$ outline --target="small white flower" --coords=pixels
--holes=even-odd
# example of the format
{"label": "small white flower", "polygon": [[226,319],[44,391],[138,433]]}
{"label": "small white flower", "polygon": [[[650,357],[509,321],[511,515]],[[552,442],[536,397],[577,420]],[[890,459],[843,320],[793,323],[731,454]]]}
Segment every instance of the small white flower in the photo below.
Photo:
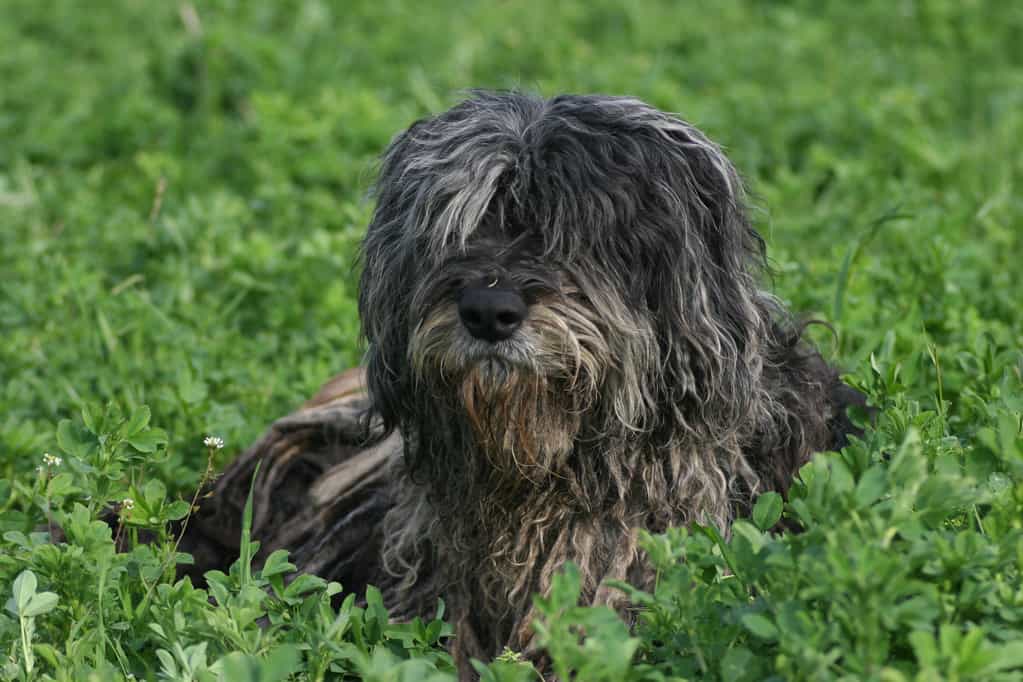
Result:
{"label": "small white flower", "polygon": [[123,510],[130,510],[134,508],[135,504],[134,500],[131,498],[126,498],[122,500],[121,505]]}
{"label": "small white flower", "polygon": [[48,467],[55,467],[60,466],[62,462],[62,458],[58,456],[54,456],[49,453],[44,453],[42,457],[43,464]]}
{"label": "small white flower", "polygon": [[224,441],[222,438],[213,436],[207,436],[203,441],[205,446],[212,449],[219,450],[224,447]]}

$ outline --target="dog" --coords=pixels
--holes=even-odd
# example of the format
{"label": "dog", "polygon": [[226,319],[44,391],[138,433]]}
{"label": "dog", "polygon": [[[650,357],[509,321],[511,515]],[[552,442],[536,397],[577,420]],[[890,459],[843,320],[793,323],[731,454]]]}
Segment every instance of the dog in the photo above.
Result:
{"label": "dog", "polygon": [[[766,270],[765,243],[749,220],[744,182],[720,148],[692,125],[634,98],[567,94],[548,99],[518,92],[477,91],[446,112],[419,121],[395,138],[383,156],[375,192],[376,206],[362,246],[359,310],[368,347],[364,373],[350,374],[255,446],[236,471],[251,474],[252,461],[291,449],[273,444],[282,438],[321,439],[303,449],[331,453],[313,473],[286,479],[284,464],[264,474],[263,483],[279,502],[282,480],[298,480],[288,495],[311,494],[317,513],[256,518],[267,545],[291,547],[299,567],[340,580],[349,590],[377,584],[394,617],[425,616],[442,596],[456,628],[452,651],[463,678],[473,676],[469,659],[532,649],[533,594],[548,591],[553,574],[570,561],[581,570],[584,602],[627,610],[623,595],[604,584],[609,578],[649,587],[654,577],[637,542],[637,531],[700,523],[726,530],[766,490],[785,492],[798,470],[815,452],[840,448],[855,429],[845,410],[864,401],[803,337],[804,327],[760,284]],[[355,446],[359,412],[366,415],[373,440]]]}

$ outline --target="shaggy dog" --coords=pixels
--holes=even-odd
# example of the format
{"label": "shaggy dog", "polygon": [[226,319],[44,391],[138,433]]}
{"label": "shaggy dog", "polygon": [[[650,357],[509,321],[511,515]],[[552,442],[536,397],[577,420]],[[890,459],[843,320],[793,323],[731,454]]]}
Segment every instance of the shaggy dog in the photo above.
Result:
{"label": "shaggy dog", "polygon": [[[376,192],[376,209],[364,241],[359,307],[367,343],[368,404],[317,399],[307,411],[282,422],[244,461],[295,451],[272,444],[295,429],[322,441],[304,451],[345,450],[316,471],[292,485],[287,495],[311,495],[321,512],[315,522],[264,514],[263,535],[277,533],[267,547],[290,546],[301,567],[341,580],[349,590],[378,584],[394,616],[427,614],[443,596],[455,623],[454,653],[464,677],[471,674],[468,657],[491,658],[505,648],[530,649],[533,594],[547,591],[553,574],[569,560],[581,569],[585,602],[624,607],[621,595],[601,584],[608,578],[649,586],[653,577],[637,544],[637,529],[659,530],[696,522],[724,529],[765,490],[783,491],[814,451],[838,448],[852,427],[843,408],[863,402],[801,337],[802,329],[758,282],[765,266],[765,244],[748,220],[742,180],[721,150],[697,129],[636,99],[600,96],[535,97],[517,93],[480,92],[446,112],[420,121],[395,138],[384,156]],[[354,447],[354,406],[370,406],[374,442]],[[282,478],[272,467],[263,483],[280,500]]]}

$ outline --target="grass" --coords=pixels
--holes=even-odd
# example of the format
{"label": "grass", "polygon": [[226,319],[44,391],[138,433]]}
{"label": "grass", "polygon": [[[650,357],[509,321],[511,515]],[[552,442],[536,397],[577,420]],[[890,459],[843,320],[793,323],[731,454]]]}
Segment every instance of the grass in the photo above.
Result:
{"label": "grass", "polygon": [[[768,239],[776,292],[794,308],[830,321],[836,332],[816,339],[883,412],[864,442],[810,464],[786,505],[768,497],[726,543],[711,529],[696,528],[646,540],[662,578],[651,594],[633,594],[649,610],[632,633],[607,611],[574,607],[574,574],[569,566],[543,607],[538,632],[562,677],[586,680],[768,679],[1023,680],[1023,389],[1023,279],[1023,5],[993,1],[704,3],[572,1],[553,3],[249,2],[81,3],[9,1],[0,17],[0,588],[11,601],[0,619],[0,677],[7,679],[284,679],[451,680],[444,619],[394,626],[372,592],[366,608],[329,606],[340,587],[308,576],[285,587],[286,556],[212,577],[208,592],[172,580],[177,553],[166,524],[184,515],[209,462],[217,469],[333,373],[360,361],[353,255],[372,206],[365,198],[375,158],[393,134],[421,115],[447,107],[465,87],[524,87],[545,93],[594,91],[636,95],[694,122],[723,144],[756,193],[756,222]],[[110,528],[96,519],[105,506],[129,498],[119,530],[133,551],[115,555]],[[534,679],[512,652],[483,672],[488,681]],[[760,530],[780,512],[804,522],[802,536],[771,536]],[[225,438],[222,451],[202,444],[207,433]],[[60,525],[66,542],[49,544],[49,529]],[[140,533],[156,534],[157,544],[134,545]]]}

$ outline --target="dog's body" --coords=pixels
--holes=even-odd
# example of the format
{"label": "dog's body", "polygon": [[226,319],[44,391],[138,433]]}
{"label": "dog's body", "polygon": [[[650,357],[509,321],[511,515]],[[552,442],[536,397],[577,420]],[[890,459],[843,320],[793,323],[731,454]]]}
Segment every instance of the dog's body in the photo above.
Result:
{"label": "dog's body", "polygon": [[553,573],[569,560],[580,566],[586,601],[621,606],[618,595],[601,584],[612,577],[646,586],[652,579],[637,545],[636,531],[700,522],[725,529],[763,490],[783,490],[813,452],[840,447],[851,428],[843,408],[862,401],[801,337],[802,329],[758,283],[764,263],[764,244],[747,219],[741,179],[719,149],[692,126],[633,99],[570,95],[547,100],[514,93],[479,93],[446,113],[418,122],[394,140],[382,162],[375,213],[364,243],[359,305],[368,346],[369,409],[378,440],[372,466],[341,457],[331,499],[346,502],[318,532],[298,539],[306,564],[353,589],[376,583],[396,617],[429,613],[440,596],[448,602],[456,626],[455,653],[466,674],[468,657],[490,658],[505,648],[528,649],[531,636],[531,594],[547,590]]}

